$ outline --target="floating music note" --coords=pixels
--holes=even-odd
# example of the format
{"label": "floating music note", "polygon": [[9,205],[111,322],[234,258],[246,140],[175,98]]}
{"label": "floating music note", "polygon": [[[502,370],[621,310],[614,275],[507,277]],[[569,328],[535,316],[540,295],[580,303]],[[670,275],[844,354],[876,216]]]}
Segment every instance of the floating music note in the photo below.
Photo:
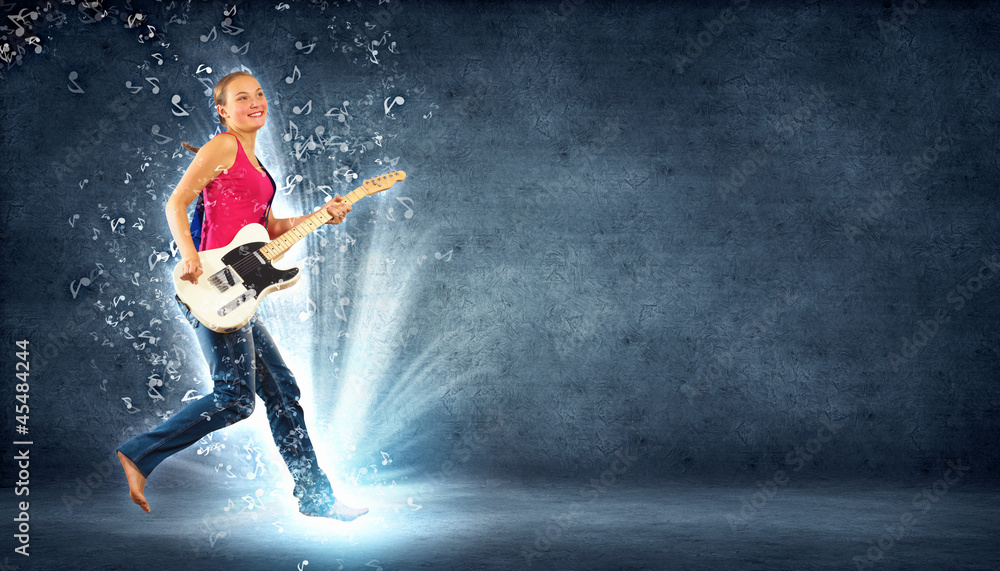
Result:
{"label": "floating music note", "polygon": [[79,219],[79,214],[74,214],[69,220],[69,224],[71,227],[75,227],[75,221]]}
{"label": "floating music note", "polygon": [[189,114],[184,108],[179,105],[181,101],[181,96],[178,94],[174,94],[171,99],[171,102],[176,109],[171,111],[175,116],[180,117],[189,116]]}
{"label": "floating music note", "polygon": [[[293,121],[289,121],[289,132],[284,134],[282,138],[286,142],[290,141],[299,137],[299,130],[297,126]],[[294,136],[292,133],[294,129]]]}
{"label": "floating music note", "polygon": [[278,522],[274,522],[271,524],[278,528],[278,532],[280,533],[283,533],[283,528],[281,525],[281,521],[276,521]]}
{"label": "floating music note", "polygon": [[160,53],[156,53],[152,54],[152,57],[157,60],[158,64],[162,66],[163,65],[163,61],[162,57]]}
{"label": "floating music note", "polygon": [[297,566],[298,571],[304,571],[304,566],[308,565],[309,564],[308,560],[304,560]]}
{"label": "floating music note", "polygon": [[147,259],[149,266],[150,271],[155,267],[157,263],[168,260],[170,255],[166,252],[157,252],[154,247],[153,252]]}
{"label": "floating music note", "polygon": [[443,260],[442,259],[446,262],[450,261],[452,257],[452,250],[449,250],[446,254],[442,254],[439,252],[435,252],[435,259],[439,260]]}
{"label": "floating music note", "polygon": [[201,399],[203,395],[199,395],[195,389],[191,389],[187,391],[182,399],[182,402],[188,402]]}
{"label": "floating music note", "polygon": [[244,55],[248,53],[249,43],[250,42],[246,42],[243,46],[238,47],[235,45],[231,46],[230,51],[234,54],[240,54]]}
{"label": "floating music note", "polygon": [[233,36],[238,35],[244,31],[244,29],[233,25],[231,18],[227,18],[222,22],[223,32]]}
{"label": "floating music note", "polygon": [[201,35],[200,38],[201,42],[205,43],[206,42],[215,40],[217,37],[217,31],[214,25],[208,35]]}
{"label": "floating music note", "polygon": [[317,308],[315,303],[307,295],[307,306],[305,311],[299,313],[299,320],[303,322],[308,320],[311,316],[315,314]]}
{"label": "floating music note", "polygon": [[[302,42],[298,41],[296,42],[295,47],[298,50],[303,51],[305,55],[310,54],[316,46],[315,42],[316,38],[313,38],[313,43],[307,45],[303,45]],[[308,51],[305,51],[304,50],[308,49]]]}
{"label": "floating music note", "polygon": [[265,509],[265,507],[262,501],[258,504],[258,500],[263,494],[263,489],[258,489],[255,496],[248,495],[241,498],[248,504],[244,509],[248,510],[252,510],[256,508]]}
{"label": "floating music note", "polygon": [[198,68],[197,69],[196,74],[204,72],[211,74],[212,72],[212,68],[204,65],[205,64],[199,64]]}
{"label": "floating music note", "polygon": [[[340,176],[344,176],[345,182],[349,182],[358,178],[358,174],[354,172],[348,167],[340,167],[332,174],[336,180]],[[343,143],[342,150],[345,150],[346,144]]]}
{"label": "floating music note", "polygon": [[[389,115],[392,108],[396,105],[401,105],[405,103],[404,97],[399,96],[394,97],[396,98],[387,97],[384,101],[384,107],[385,115]],[[393,101],[390,104],[390,99]]]}
{"label": "floating music note", "polygon": [[287,196],[292,192],[297,184],[303,180],[303,176],[298,174],[293,176],[289,174],[286,178],[286,185],[276,190],[283,191],[288,190],[282,193]]}
{"label": "floating music note", "polygon": [[304,113],[308,115],[311,111],[312,100],[310,99],[305,106],[301,107],[301,108],[297,106],[293,107],[293,113],[297,115]]}
{"label": "floating music note", "polygon": [[75,71],[71,71],[68,77],[70,82],[72,83],[72,86],[68,87],[69,91],[73,93],[77,93],[81,94],[85,92],[75,80],[79,78],[79,74]]}
{"label": "floating music note", "polygon": [[301,78],[301,73],[299,69],[296,64],[293,69],[291,76],[285,78],[285,82],[288,84],[291,84],[298,79]]}
{"label": "floating music note", "polygon": [[133,94],[137,93],[143,89],[143,86],[133,86],[131,82],[132,81],[127,81],[125,85],[131,92]]}
{"label": "floating music note", "polygon": [[423,507],[420,505],[415,504],[413,499],[411,496],[407,501],[408,506],[410,506],[413,511],[417,511]]}
{"label": "floating music note", "polygon": [[205,87],[203,94],[206,96],[211,96],[213,92],[214,84],[211,78],[197,78]]}
{"label": "floating music note", "polygon": [[78,283],[75,280],[71,282],[70,287],[71,292],[73,299],[76,299],[79,291],[82,287],[90,286],[92,283],[90,279],[86,277],[79,279],[79,285],[74,288],[74,284]]}
{"label": "floating music note", "polygon": [[[403,216],[406,219],[410,219],[414,216],[414,212],[411,207],[407,205],[405,201],[409,201],[411,206],[415,203],[411,198],[407,197],[397,197],[396,199],[407,209]],[[394,210],[391,206],[387,212],[387,218],[391,221],[397,221],[391,216]]]}
{"label": "floating music note", "polygon": [[138,412],[142,410],[137,408],[133,405],[130,397],[122,397],[122,399],[125,403],[128,413],[133,414]]}
{"label": "floating music note", "polygon": [[333,116],[337,117],[338,121],[344,123],[349,116],[346,109],[349,104],[349,101],[344,101],[342,108],[337,107],[333,107],[326,112],[324,116]]}
{"label": "floating music note", "polygon": [[380,451],[381,454],[383,458],[382,463],[383,466],[387,465],[392,463],[392,461],[389,457],[389,454],[383,451]]}
{"label": "floating music note", "polygon": [[335,311],[336,316],[345,322],[347,321],[346,312],[342,309],[347,306],[350,302],[349,298],[345,297],[339,300],[338,306]]}
{"label": "floating music note", "polygon": [[146,77],[145,80],[152,85],[152,94],[159,94],[160,88],[158,82],[159,82],[158,78],[154,77]]}

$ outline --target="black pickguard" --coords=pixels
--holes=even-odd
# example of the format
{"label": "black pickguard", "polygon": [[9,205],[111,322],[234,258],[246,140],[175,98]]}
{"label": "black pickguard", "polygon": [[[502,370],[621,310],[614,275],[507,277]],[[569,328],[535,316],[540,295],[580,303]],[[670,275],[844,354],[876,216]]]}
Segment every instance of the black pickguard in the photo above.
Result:
{"label": "black pickguard", "polygon": [[293,268],[286,270],[280,270],[273,267],[270,262],[265,259],[264,263],[260,262],[254,254],[258,250],[265,245],[264,241],[244,244],[231,250],[221,258],[225,264],[235,269],[242,279],[245,287],[254,290],[258,297],[266,288],[279,283],[293,279],[299,272],[299,268]]}

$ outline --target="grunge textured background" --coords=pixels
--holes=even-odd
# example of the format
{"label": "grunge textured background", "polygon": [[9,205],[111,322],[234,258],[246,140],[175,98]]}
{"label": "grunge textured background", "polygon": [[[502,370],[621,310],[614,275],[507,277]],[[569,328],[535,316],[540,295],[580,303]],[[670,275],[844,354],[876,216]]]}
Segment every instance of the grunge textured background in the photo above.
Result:
{"label": "grunge textured background", "polygon": [[[205,87],[242,66],[256,75],[270,101],[269,122],[258,138],[258,155],[282,186],[274,205],[280,217],[303,213],[381,173],[404,169],[407,180],[356,205],[346,224],[318,231],[286,257],[304,268],[304,282],[265,301],[260,311],[302,384],[310,431],[328,471],[343,486],[377,489],[439,477],[586,478],[602,472],[621,449],[637,455],[628,477],[751,482],[796,467],[795,479],[923,480],[940,477],[949,459],[964,460],[976,482],[997,482],[1000,255],[997,229],[1000,15],[996,6],[937,2],[877,5],[747,1],[707,3],[599,2],[289,1],[268,3],[104,2],[101,9],[53,3],[34,20],[6,19],[0,99],[3,340],[11,370],[15,339],[31,340],[32,477],[73,487],[80,469],[113,460],[115,446],[209,390],[205,363],[173,300],[170,272],[176,262],[162,208],[191,156],[178,143],[202,144],[220,128]],[[168,460],[149,485],[186,487],[195,476],[216,487],[251,478],[271,486],[287,478],[260,414]],[[14,481],[12,438],[2,438],[3,486]],[[0,384],[1,406],[10,411],[14,390],[10,381]],[[17,421],[5,412],[4,434],[12,434]]]}

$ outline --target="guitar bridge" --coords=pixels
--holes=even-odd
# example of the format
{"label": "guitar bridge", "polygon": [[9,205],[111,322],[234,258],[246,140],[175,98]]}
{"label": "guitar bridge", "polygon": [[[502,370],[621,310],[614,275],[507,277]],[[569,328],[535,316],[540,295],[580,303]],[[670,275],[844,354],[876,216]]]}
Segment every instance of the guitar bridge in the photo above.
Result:
{"label": "guitar bridge", "polygon": [[242,283],[242,278],[229,266],[227,266],[208,278],[211,285],[217,289],[217,291],[221,293],[226,291],[237,284]]}
{"label": "guitar bridge", "polygon": [[256,299],[256,290],[250,289],[235,298],[217,311],[218,315],[223,317],[239,306],[248,301]]}

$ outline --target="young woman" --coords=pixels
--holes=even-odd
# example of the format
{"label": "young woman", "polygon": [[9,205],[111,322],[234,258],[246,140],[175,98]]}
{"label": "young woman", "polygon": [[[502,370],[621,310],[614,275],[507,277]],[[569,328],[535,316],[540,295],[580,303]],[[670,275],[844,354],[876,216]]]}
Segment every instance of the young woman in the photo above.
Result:
{"label": "young woman", "polygon": [[[177,302],[194,329],[214,382],[214,392],[193,402],[155,429],[131,439],[117,450],[128,480],[131,499],[148,513],[150,509],[143,490],[150,472],[167,457],[191,445],[213,431],[248,417],[254,411],[255,393],[263,399],[275,443],[295,482],[294,492],[302,514],[350,521],[368,512],[367,508],[354,509],[336,500],[326,474],[320,468],[303,419],[299,388],[260,319],[256,317],[238,331],[225,334],[214,332],[197,321],[183,303]],[[234,72],[223,77],[214,88],[214,98],[220,122],[226,129],[199,149],[184,145],[197,153],[166,204],[167,222],[182,258],[182,279],[196,283],[203,272],[198,252],[228,245],[240,229],[253,222],[265,225],[272,240],[296,225],[303,217],[276,218],[270,208],[277,186],[254,154],[256,132],[266,124],[267,101],[259,84],[248,72]],[[339,224],[352,208],[338,196],[324,204],[333,218],[328,223]],[[198,210],[204,221],[194,227],[188,221],[187,208],[201,194]],[[192,228],[199,237],[196,245]]]}

